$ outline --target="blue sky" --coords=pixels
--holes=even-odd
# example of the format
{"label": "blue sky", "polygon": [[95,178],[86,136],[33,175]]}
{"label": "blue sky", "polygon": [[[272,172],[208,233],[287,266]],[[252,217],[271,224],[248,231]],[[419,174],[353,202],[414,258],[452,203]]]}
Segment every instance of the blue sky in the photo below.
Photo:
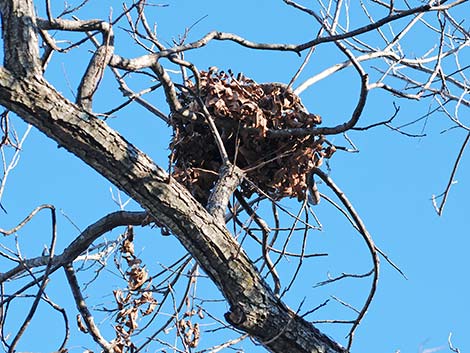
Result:
{"label": "blue sky", "polygon": [[[353,352],[417,352],[438,347],[447,352],[447,337],[452,331],[454,344],[464,352],[470,350],[469,257],[466,249],[470,248],[468,206],[470,164],[466,156],[462,159],[443,217],[438,217],[431,204],[431,196],[444,190],[465,133],[458,129],[440,133],[452,125],[444,115],[433,115],[423,124],[412,125],[407,132],[426,133],[427,137],[417,138],[406,137],[384,127],[348,133],[361,153],[336,152],[329,164],[331,177],[343,189],[358,211],[379,247],[388,254],[407,276],[407,281],[383,260],[377,296],[356,334]],[[109,182],[33,128],[24,146],[19,164],[12,173],[1,201],[9,214],[0,214],[0,228],[11,227],[37,206],[44,203],[54,204],[64,215],[59,216],[59,248],[67,245],[78,233],[69,218],[82,229],[107,213],[119,209],[111,197]],[[288,7],[282,1],[230,2],[204,1],[166,1],[167,7],[156,7],[149,11],[149,19],[157,23],[160,40],[169,43],[202,18],[189,32],[190,41],[212,30],[232,32],[254,41],[300,43],[312,38],[319,28],[310,18]],[[299,283],[285,299],[293,309],[305,298],[303,310],[307,311],[334,296],[360,307],[367,295],[370,279],[348,279],[326,287],[314,288],[315,283],[344,272],[365,273],[371,266],[365,244],[338,212],[324,202],[314,208],[324,228],[312,235],[309,244],[312,252],[328,252],[329,256],[317,258],[304,266]],[[303,60],[293,53],[260,52],[245,49],[228,42],[215,42],[200,50],[188,52],[186,58],[202,69],[212,66],[243,73],[259,82],[288,82]],[[325,125],[334,125],[349,118],[359,94],[359,77],[351,68],[324,80],[306,90],[301,97],[309,110],[322,116]],[[107,122],[163,166],[167,165],[170,132],[162,122],[138,106],[132,104]],[[403,101],[384,93],[373,91],[360,122],[361,127],[393,115],[393,101],[402,108],[393,124],[398,125],[411,121],[424,114],[433,106],[431,102]],[[67,98],[73,99],[72,91],[77,85],[92,47],[54,56],[46,75]],[[175,239],[159,236],[157,230],[140,230],[136,247],[149,262],[149,267],[174,260],[184,251]],[[17,235],[24,256],[39,256],[44,244],[49,243],[50,223],[46,214],[42,214]],[[345,59],[331,44],[319,47],[294,87],[309,77]],[[108,110],[123,101],[109,70],[96,99],[94,109],[99,112]],[[50,319],[36,319],[20,348],[36,351],[55,349],[38,340],[55,320],[53,315]],[[111,289],[121,285],[110,272],[90,288],[90,294],[101,293],[90,300],[96,304],[110,302]],[[353,318],[354,314],[332,300],[329,305],[307,318],[312,320]],[[108,17],[110,5],[114,15],[120,12],[120,5],[113,1],[102,1],[80,11],[80,18]],[[122,29],[115,28],[118,54],[131,57],[143,54]],[[418,55],[424,53],[433,39],[424,37],[420,27],[406,38],[405,47],[409,46]],[[64,275],[58,273],[52,278],[60,284],[51,287],[50,295],[62,305],[74,308],[68,291],[60,286]],[[348,325],[319,324],[319,328],[344,345]],[[220,297],[207,281],[202,281],[199,291],[203,295]],[[168,111],[160,91],[149,97],[154,105]],[[16,327],[15,316],[20,317],[23,303],[18,305],[8,327]],[[351,20],[351,27],[364,23],[364,17],[358,13]],[[282,263],[282,272],[291,273],[296,263]],[[246,249],[254,259],[259,256],[259,249],[253,246]],[[20,133],[27,127],[15,117],[14,125]],[[298,207],[297,202],[286,200],[285,205],[294,212]],[[340,136],[330,138],[333,143],[345,145],[345,140]],[[74,347],[78,352],[85,341],[74,338]],[[150,84],[137,78],[133,82],[135,88]],[[8,268],[6,260],[0,259],[0,272]],[[246,352],[262,351],[248,343]],[[319,185],[320,191],[331,195],[324,185]],[[14,239],[1,239],[11,247]],[[138,206],[132,203],[126,209],[138,210]],[[223,313],[226,308],[222,303],[216,310]],[[113,238],[120,232],[116,231],[106,237]],[[463,119],[468,110],[460,110]],[[59,33],[56,38],[67,37]]]}

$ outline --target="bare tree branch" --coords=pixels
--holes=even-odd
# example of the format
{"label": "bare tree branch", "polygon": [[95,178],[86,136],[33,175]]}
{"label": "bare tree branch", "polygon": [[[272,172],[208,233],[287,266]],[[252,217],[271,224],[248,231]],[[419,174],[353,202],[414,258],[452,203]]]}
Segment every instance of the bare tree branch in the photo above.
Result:
{"label": "bare tree branch", "polygon": [[[145,212],[115,212],[104,217],[79,234],[59,255],[55,255],[55,212],[52,239],[43,256],[24,258],[18,241],[14,251],[4,245],[0,255],[14,265],[0,275],[0,322],[2,329],[11,302],[24,296],[34,303],[9,348],[13,353],[42,299],[63,316],[66,333],[60,349],[65,351],[69,332],[67,312],[46,296],[45,289],[52,273],[63,266],[86,332],[107,352],[128,353],[149,349],[153,341],[178,352],[218,350],[231,347],[243,338],[238,337],[206,349],[198,347],[207,299],[198,297],[195,287],[208,278],[217,286],[228,304],[227,324],[208,313],[216,326],[249,336],[272,352],[335,353],[350,351],[356,329],[366,314],[376,291],[379,275],[379,253],[402,275],[401,270],[374,243],[363,222],[345,194],[319,166],[337,151],[359,151],[345,133],[350,130],[364,131],[380,124],[407,136],[424,136],[403,131],[390,125],[399,108],[390,119],[363,127],[358,126],[374,88],[400,99],[431,101],[425,120],[433,113],[447,116],[452,129],[470,129],[460,116],[470,106],[468,66],[462,65],[464,49],[470,45],[470,34],[455,14],[468,0],[429,0],[418,6],[399,9],[394,1],[372,0],[376,5],[338,1],[319,2],[308,8],[291,0],[284,0],[285,4],[312,17],[317,30],[301,44],[255,42],[236,34],[215,30],[190,41],[191,25],[169,44],[161,38],[147,11],[156,6],[146,0],[136,0],[123,7],[114,19],[80,19],[73,14],[92,0],[84,0],[74,7],[66,4],[63,9],[49,0],[39,7],[43,18],[35,17],[35,0],[9,0],[0,3],[3,37],[4,66],[0,68],[0,103],[78,157],[140,205]],[[290,308],[283,302],[285,293],[294,292],[307,259],[317,256],[309,247],[310,231],[323,228],[315,209],[321,196],[335,206],[360,234],[372,257],[373,270],[365,274],[343,274],[320,283],[331,283],[344,278],[372,276],[371,288],[362,308],[358,309],[340,299],[341,295],[331,297],[358,315],[355,320],[323,320],[314,322],[351,324],[347,350],[319,331],[303,317],[324,306],[328,301],[302,315]],[[240,73],[198,69],[189,54],[218,41],[229,41],[240,49],[301,53],[309,50],[289,84],[270,82],[259,84]],[[110,116],[136,102],[171,126],[174,132],[167,172],[110,126]],[[360,76],[359,86],[350,88],[358,97],[355,107],[337,123],[323,124],[320,116],[309,113],[297,95],[315,83],[350,67]],[[165,235],[174,234],[197,263],[187,255],[153,275],[134,249],[134,229],[129,225],[142,225],[153,221]],[[97,48],[85,64],[87,68],[77,83],[76,104],[67,100],[42,74],[53,53],[62,56],[89,43]],[[116,318],[116,337],[112,342],[104,338],[84,299],[88,286],[98,284],[110,256],[114,256],[117,277],[128,287],[114,291],[115,306],[96,308]],[[93,112],[93,98],[103,91],[102,80],[110,68],[125,99],[103,113]],[[319,46],[336,49],[347,59],[322,69],[292,91],[293,82],[310,67],[316,68]],[[433,39],[421,55],[407,53],[407,39],[421,25]],[[0,143],[2,149],[10,144],[19,151],[20,139],[11,131],[6,112],[0,124],[4,134]],[[94,243],[102,234],[118,226],[128,226],[126,232],[112,242]],[[470,133],[461,147],[439,210],[441,214]],[[41,206],[11,230],[0,230],[4,235],[16,233],[40,210]],[[88,271],[92,279],[80,288],[75,271]],[[338,203],[318,193],[322,183],[340,199]],[[260,251],[252,261],[243,248],[248,243],[257,245]],[[279,270],[290,261],[291,275],[282,293],[283,273]],[[281,198],[297,197],[298,212],[291,212]],[[120,43],[122,32],[138,50],[136,54]],[[349,149],[329,138],[338,134],[353,146]],[[356,9],[366,21],[351,29]],[[179,152],[184,139],[201,139]],[[167,104],[161,110],[153,96],[160,94]],[[16,286],[6,293],[3,284],[13,280]],[[172,330],[175,341],[160,338]],[[75,270],[72,264],[85,259],[81,267]],[[37,285],[36,295],[25,291]],[[38,34],[42,41],[40,60]],[[4,188],[4,178],[0,187],[0,199]],[[2,161],[7,172],[6,159],[2,153]],[[5,346],[11,340],[1,336]],[[113,27],[120,29],[114,38]]]}
{"label": "bare tree branch", "polygon": [[314,173],[319,176],[322,181],[330,188],[341,201],[354,221],[358,228],[359,232],[363,238],[368,248],[371,255],[374,269],[374,274],[369,295],[365,303],[353,325],[350,331],[349,338],[348,350],[350,349],[354,336],[355,331],[368,309],[376,292],[379,275],[380,262],[377,250],[373,240],[361,219],[348,199],[343,192],[333,181],[329,176],[319,169],[315,169]]}
{"label": "bare tree branch", "polygon": [[[226,318],[233,326],[246,330],[262,342],[269,340],[278,334],[279,327],[283,327],[282,334],[275,340],[266,345],[275,351],[289,346],[292,352],[302,352],[312,346],[312,342],[317,342],[316,346],[329,352],[341,352],[345,350],[302,319],[293,317],[292,311],[279,302],[261,278],[244,252],[240,252],[238,245],[225,228],[221,228],[205,210],[191,196],[187,191],[174,181],[168,182],[168,175],[153,163],[150,158],[129,143],[99,120],[83,112],[52,89],[47,83],[27,80],[16,82],[5,69],[0,69],[0,103],[18,114],[74,153],[125,191],[149,211],[161,223],[170,228],[188,250],[198,260],[205,271],[219,287],[230,303],[231,309]],[[271,308],[272,312],[259,312],[258,304],[265,301],[265,308]],[[259,320],[259,315],[271,317],[268,321]],[[28,88],[28,94],[24,94],[22,84]],[[291,335],[292,330],[302,335]],[[120,173],[123,170],[129,170],[127,174]],[[290,339],[295,336],[295,343]],[[250,283],[245,282],[250,277]]]}
{"label": "bare tree branch", "polygon": [[435,207],[435,209],[439,216],[441,216],[449,194],[450,190],[451,187],[454,182],[454,178],[466,147],[470,139],[470,131],[465,138],[461,146],[457,157],[453,167],[452,170],[450,177],[443,195],[443,198],[439,207],[437,207],[436,200],[435,202],[436,196],[433,195],[432,200],[433,198],[433,203]]}
{"label": "bare tree branch", "polygon": [[69,264],[64,266],[65,273],[69,284],[73,294],[77,308],[85,322],[85,324],[92,336],[95,342],[99,344],[102,348],[104,352],[109,353],[114,353],[113,347],[101,334],[98,328],[95,323],[92,315],[89,310],[83,297],[72,264]]}
{"label": "bare tree branch", "polygon": [[57,238],[56,219],[56,215],[54,206],[49,205],[45,205],[40,208],[36,209],[38,210],[46,208],[51,211],[52,233],[51,239],[51,243],[49,249],[49,253],[48,260],[42,281],[39,288],[32,305],[23,323],[9,346],[9,352],[15,352],[15,348],[25,331],[29,325],[37,309],[39,303],[43,295],[46,286],[49,280],[49,276],[52,264],[52,260],[54,255],[56,242]]}
{"label": "bare tree branch", "polygon": [[[104,234],[119,226],[136,225],[142,225],[144,221],[149,215],[145,212],[134,212],[118,211],[103,217],[99,220],[88,227],[65,248],[62,254],[53,256],[51,259],[51,255],[38,257],[30,259],[23,260],[21,264],[10,270],[0,274],[0,284],[21,274],[27,269],[31,269],[47,265],[51,261],[51,263],[50,274],[66,264],[73,262],[76,258],[89,248],[94,241]],[[16,227],[9,231],[0,230],[0,233],[9,234],[18,231],[20,227],[25,225],[39,210],[48,206],[43,206],[39,207]]]}

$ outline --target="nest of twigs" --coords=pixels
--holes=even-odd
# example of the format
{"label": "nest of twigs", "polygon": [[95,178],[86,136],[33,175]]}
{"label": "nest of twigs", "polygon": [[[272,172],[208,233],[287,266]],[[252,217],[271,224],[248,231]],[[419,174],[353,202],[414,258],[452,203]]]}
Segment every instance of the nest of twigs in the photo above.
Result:
{"label": "nest of twigs", "polygon": [[170,146],[172,154],[173,177],[188,188],[196,199],[205,204],[218,177],[222,162],[221,156],[208,122],[207,112],[216,125],[231,162],[246,172],[246,177],[241,186],[241,192],[246,197],[250,197],[253,193],[264,194],[276,199],[287,197],[296,197],[300,200],[305,199],[308,186],[308,176],[312,169],[321,165],[323,158],[329,158],[334,151],[329,145],[325,146],[323,137],[314,135],[300,136],[289,134],[289,129],[312,129],[322,122],[318,115],[308,113],[298,96],[284,84],[275,83],[259,84],[241,75],[235,78],[231,73],[220,72],[215,68],[211,68],[208,72],[200,72],[199,93],[196,84],[189,80],[178,97],[184,108],[193,113],[190,119],[177,114],[173,115],[172,124],[175,132]]}

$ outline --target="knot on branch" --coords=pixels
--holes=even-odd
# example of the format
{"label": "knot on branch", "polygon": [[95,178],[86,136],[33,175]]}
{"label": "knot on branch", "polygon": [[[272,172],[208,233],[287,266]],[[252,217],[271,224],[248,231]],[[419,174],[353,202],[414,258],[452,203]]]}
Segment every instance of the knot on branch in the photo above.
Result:
{"label": "knot on branch", "polygon": [[241,307],[235,306],[237,307],[231,307],[229,312],[225,313],[224,316],[227,321],[228,322],[236,327],[241,325],[241,324],[247,320],[247,319],[246,315]]}
{"label": "knot on branch", "polygon": [[173,168],[173,176],[190,190],[195,198],[206,205],[211,190],[218,179],[220,169],[223,163],[212,132],[207,123],[205,112],[209,112],[217,128],[231,162],[247,174],[241,186],[241,193],[248,198],[254,193],[266,194],[275,199],[286,197],[297,197],[300,201],[305,198],[308,185],[307,176],[312,169],[321,165],[324,157],[329,158],[333,152],[329,146],[325,146],[323,136],[311,134],[300,136],[289,134],[290,129],[300,129],[311,130],[321,123],[321,116],[309,113],[300,100],[287,85],[279,83],[266,83],[260,84],[240,74],[236,77],[229,71],[228,73],[212,68],[205,72],[201,72],[197,82],[187,81],[178,97],[184,110],[192,113],[184,116],[175,113],[171,120],[174,134],[171,144]]}

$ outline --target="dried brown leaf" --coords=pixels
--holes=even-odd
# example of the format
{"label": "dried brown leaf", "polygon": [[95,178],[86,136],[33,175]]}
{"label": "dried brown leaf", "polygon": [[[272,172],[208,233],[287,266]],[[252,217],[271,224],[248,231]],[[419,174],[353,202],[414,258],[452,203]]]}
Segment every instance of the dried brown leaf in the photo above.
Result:
{"label": "dried brown leaf", "polygon": [[128,281],[128,286],[130,290],[135,290],[141,287],[145,282],[148,278],[148,274],[146,270],[143,268],[138,267],[134,267],[127,273],[129,278]]}

